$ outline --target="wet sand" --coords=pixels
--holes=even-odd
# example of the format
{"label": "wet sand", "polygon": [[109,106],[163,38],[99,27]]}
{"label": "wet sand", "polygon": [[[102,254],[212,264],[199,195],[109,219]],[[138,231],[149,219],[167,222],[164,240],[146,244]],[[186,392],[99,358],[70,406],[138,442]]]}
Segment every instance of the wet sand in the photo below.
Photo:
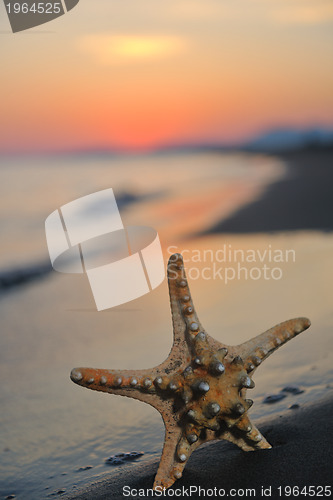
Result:
{"label": "wet sand", "polygon": [[277,156],[287,163],[289,174],[268,187],[257,200],[250,205],[243,207],[228,218],[219,222],[204,232],[204,234],[227,233],[253,233],[304,230],[314,230],[333,231],[333,199],[332,195],[333,173],[333,148],[311,149],[287,153]]}
{"label": "wet sand", "polygon": [[[288,486],[296,486],[300,488],[314,486],[317,493],[321,491],[320,487],[332,486],[333,470],[331,455],[333,432],[332,422],[333,402],[333,392],[331,388],[326,397],[295,409],[290,409],[275,417],[256,422],[265,437],[272,445],[272,449],[255,452],[243,452],[228,442],[216,442],[205,444],[192,455],[186,467],[182,478],[175,483],[172,489],[199,487],[207,489],[222,489],[229,493],[231,489],[254,489],[256,498],[263,498],[262,489],[271,489],[270,498],[288,498]],[[98,500],[132,498],[139,498],[139,489],[151,489],[158,464],[158,460],[141,465],[137,464],[123,469],[115,476],[90,485],[71,494],[63,496],[66,500]],[[133,494],[125,497],[122,493],[133,490]],[[149,498],[152,492],[146,492],[141,498]],[[193,498],[198,498],[198,493],[193,491]],[[282,494],[280,497],[278,487],[282,487]],[[291,499],[297,495],[289,495]],[[129,487],[123,491],[124,486]]]}

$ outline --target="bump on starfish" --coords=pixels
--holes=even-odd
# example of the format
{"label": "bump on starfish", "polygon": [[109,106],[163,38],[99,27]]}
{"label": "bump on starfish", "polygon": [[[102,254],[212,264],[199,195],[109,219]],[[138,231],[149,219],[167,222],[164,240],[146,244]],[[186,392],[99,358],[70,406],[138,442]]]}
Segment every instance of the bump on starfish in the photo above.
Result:
{"label": "bump on starfish", "polygon": [[162,455],[154,483],[154,489],[158,486],[168,488],[180,477],[191,454],[203,443],[211,440],[222,439],[232,442],[245,451],[272,448],[250,420],[247,412],[254,402],[250,399],[246,399],[246,391],[254,387],[253,375],[257,367],[277,349],[310,326],[310,321],[306,318],[291,319],[282,323],[238,346],[227,346],[210,337],[201,325],[195,310],[186,278],[182,256],[176,253],[170,257],[168,265],[168,278],[174,337],[172,349],[167,359],[161,364],[151,369],[143,370],[113,370],[86,368],[74,368],[71,373],[71,380],[81,386],[94,390],[130,397],[148,403],[159,411],[163,419],[165,427],[165,439]]}

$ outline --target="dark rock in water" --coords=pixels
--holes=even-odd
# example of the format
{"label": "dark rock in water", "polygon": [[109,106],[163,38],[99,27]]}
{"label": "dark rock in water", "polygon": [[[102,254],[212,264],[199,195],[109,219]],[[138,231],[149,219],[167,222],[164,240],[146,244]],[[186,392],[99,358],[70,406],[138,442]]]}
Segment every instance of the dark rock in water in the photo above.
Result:
{"label": "dark rock in water", "polygon": [[304,390],[303,390],[296,386],[287,386],[283,388],[281,392],[286,392],[291,394],[296,395],[304,393]]}
{"label": "dark rock in water", "polygon": [[283,399],[289,394],[296,395],[304,393],[304,390],[303,390],[296,386],[291,385],[283,388],[279,394],[275,394],[267,396],[263,401],[263,403],[268,404],[276,403],[277,402]]}
{"label": "dark rock in water", "polygon": [[113,460],[109,461],[113,464],[111,465],[119,465],[124,463],[123,459],[119,458],[113,458]]}
{"label": "dark rock in water", "polygon": [[139,457],[145,454],[143,453],[145,452],[137,452],[133,451],[128,454],[130,459],[138,458]]}
{"label": "dark rock in water", "polygon": [[61,489],[57,491],[57,494],[60,495],[66,492],[66,490],[65,489]]}
{"label": "dark rock in water", "polygon": [[263,401],[264,404],[272,404],[277,402],[285,398],[286,396],[285,394],[281,393],[280,394],[270,395],[266,397]]}
{"label": "dark rock in water", "polygon": [[83,471],[88,470],[93,468],[93,466],[88,465],[90,466],[85,466],[81,467],[78,469],[76,470],[80,471]]}
{"label": "dark rock in water", "polygon": [[300,405],[298,404],[294,404],[290,406],[289,409],[294,410],[295,409],[299,409],[300,407]]}
{"label": "dark rock in water", "polygon": [[109,465],[120,465],[126,463],[126,462],[134,460],[144,455],[144,452],[139,452],[134,451],[130,452],[124,453],[119,453],[112,455],[104,461]]}
{"label": "dark rock in water", "polygon": [[17,497],[13,494],[11,494],[7,496],[6,499],[7,500],[11,500],[16,498]]}

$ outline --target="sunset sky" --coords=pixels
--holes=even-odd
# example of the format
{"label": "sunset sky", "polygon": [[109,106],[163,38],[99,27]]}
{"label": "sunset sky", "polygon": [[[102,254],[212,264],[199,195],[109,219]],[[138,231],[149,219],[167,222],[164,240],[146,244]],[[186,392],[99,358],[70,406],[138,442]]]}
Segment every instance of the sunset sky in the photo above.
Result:
{"label": "sunset sky", "polygon": [[21,151],[57,151],[80,148],[108,148],[143,149],[172,143],[238,141],[274,127],[333,127],[333,2],[328,0],[170,0],[163,2],[156,0],[81,0],[71,12],[49,23],[21,33],[12,34],[3,3],[0,4],[1,97],[0,152]]}

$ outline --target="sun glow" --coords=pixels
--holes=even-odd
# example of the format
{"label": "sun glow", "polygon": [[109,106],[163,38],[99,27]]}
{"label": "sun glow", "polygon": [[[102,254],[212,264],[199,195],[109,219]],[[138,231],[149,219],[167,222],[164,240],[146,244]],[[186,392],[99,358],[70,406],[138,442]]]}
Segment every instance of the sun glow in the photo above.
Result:
{"label": "sun glow", "polygon": [[82,37],[79,41],[79,48],[84,51],[89,53],[100,63],[106,65],[124,63],[131,63],[137,61],[155,60],[183,53],[186,48],[186,44],[185,40],[179,37],[172,36],[152,35],[89,35]]}

